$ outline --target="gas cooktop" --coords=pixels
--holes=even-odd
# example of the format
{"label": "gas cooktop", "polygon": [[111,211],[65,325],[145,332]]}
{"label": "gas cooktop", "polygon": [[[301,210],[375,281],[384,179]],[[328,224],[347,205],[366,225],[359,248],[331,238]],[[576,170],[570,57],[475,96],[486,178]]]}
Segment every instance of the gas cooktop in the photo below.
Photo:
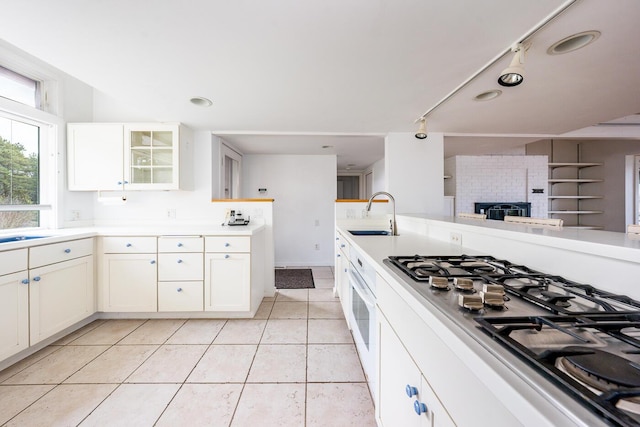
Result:
{"label": "gas cooktop", "polygon": [[384,262],[406,277],[416,290],[444,309],[451,317],[472,318],[477,327],[466,329],[473,333],[479,329],[532,366],[554,384],[614,425],[629,426],[640,426],[640,303],[626,296],[610,293],[586,284],[577,283],[558,276],[537,271],[525,266],[487,256],[429,256],[414,255],[410,256],[390,256]]}

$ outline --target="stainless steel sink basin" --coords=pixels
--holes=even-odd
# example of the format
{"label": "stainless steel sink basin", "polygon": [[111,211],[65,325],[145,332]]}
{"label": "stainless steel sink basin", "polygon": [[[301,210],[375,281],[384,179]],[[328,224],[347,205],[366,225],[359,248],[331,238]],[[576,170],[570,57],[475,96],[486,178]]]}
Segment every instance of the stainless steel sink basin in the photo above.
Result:
{"label": "stainless steel sink basin", "polygon": [[356,236],[379,236],[388,235],[392,234],[389,231],[385,230],[348,230],[349,233]]}
{"label": "stainless steel sink basin", "polygon": [[27,236],[23,235],[21,236],[16,236],[0,237],[0,244],[2,243],[17,242],[27,240],[38,239],[48,237],[50,236]]}

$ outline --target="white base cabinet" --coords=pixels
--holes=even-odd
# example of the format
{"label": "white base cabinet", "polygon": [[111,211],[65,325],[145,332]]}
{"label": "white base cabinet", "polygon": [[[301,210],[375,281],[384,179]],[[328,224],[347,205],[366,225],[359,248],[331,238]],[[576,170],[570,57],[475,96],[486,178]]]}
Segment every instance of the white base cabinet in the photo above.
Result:
{"label": "white base cabinet", "polygon": [[157,277],[156,254],[104,254],[103,259],[103,312],[153,312],[157,311]]}
{"label": "white base cabinet", "polygon": [[0,361],[5,359],[25,349],[29,346],[29,295],[28,274],[26,270],[21,272],[0,276],[0,326]]}
{"label": "white base cabinet", "polygon": [[157,312],[157,237],[121,236],[109,236],[101,239],[102,250],[103,254],[101,265],[101,297],[99,308],[106,312]]}
{"label": "white base cabinet", "polygon": [[251,295],[250,291],[251,285],[251,255],[247,253],[206,253],[205,258],[205,301],[204,308],[208,311],[249,311],[251,307]]}
{"label": "white base cabinet", "polygon": [[176,312],[203,311],[204,298],[203,294],[204,262],[203,258],[204,240],[201,236],[160,236],[158,240],[158,312]]}
{"label": "white base cabinet", "polygon": [[379,386],[378,415],[382,426],[425,427],[445,427],[456,426],[448,414],[400,340],[384,317],[379,314]]}
{"label": "white base cabinet", "polygon": [[351,308],[351,293],[348,273],[349,267],[349,244],[340,232],[336,232],[336,261],[334,270],[335,272],[335,281],[336,291],[339,296],[345,318],[348,325],[349,321]]}
{"label": "white base cabinet", "polygon": [[30,320],[30,344],[33,345],[82,320],[94,313],[94,295],[93,256],[86,256],[81,258],[45,266],[30,270],[30,290],[29,294]]}

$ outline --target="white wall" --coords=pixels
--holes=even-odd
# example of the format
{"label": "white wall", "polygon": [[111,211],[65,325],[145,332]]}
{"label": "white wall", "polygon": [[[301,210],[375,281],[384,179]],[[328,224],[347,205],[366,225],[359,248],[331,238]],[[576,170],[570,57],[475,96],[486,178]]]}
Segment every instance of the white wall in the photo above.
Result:
{"label": "white wall", "polygon": [[398,213],[423,213],[441,215],[443,208],[443,179],[444,174],[443,161],[444,153],[443,133],[429,133],[427,139],[423,140],[416,139],[413,133],[389,133],[385,139],[385,168],[386,190],[393,195],[396,201],[396,209]]}
{"label": "white wall", "polygon": [[380,191],[386,191],[386,184],[385,163],[385,159],[383,158],[373,164],[371,168],[373,175],[373,180],[372,189],[373,193]]}
{"label": "white wall", "polygon": [[[247,198],[273,198],[275,257],[275,266],[315,266],[332,265],[334,261],[334,204],[336,197],[336,180],[337,172],[335,155],[244,155],[243,159],[242,174],[242,195]],[[257,188],[267,188],[267,193],[259,193]],[[319,250],[314,249],[317,243]]]}

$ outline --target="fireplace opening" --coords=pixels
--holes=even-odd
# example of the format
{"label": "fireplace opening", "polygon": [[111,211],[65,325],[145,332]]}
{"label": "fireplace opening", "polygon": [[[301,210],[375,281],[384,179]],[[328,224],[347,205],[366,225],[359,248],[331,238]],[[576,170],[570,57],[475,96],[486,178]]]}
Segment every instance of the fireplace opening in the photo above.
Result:
{"label": "fireplace opening", "polygon": [[487,219],[498,220],[503,221],[505,216],[518,216],[531,217],[531,202],[474,202],[475,213],[482,214],[486,214]]}

